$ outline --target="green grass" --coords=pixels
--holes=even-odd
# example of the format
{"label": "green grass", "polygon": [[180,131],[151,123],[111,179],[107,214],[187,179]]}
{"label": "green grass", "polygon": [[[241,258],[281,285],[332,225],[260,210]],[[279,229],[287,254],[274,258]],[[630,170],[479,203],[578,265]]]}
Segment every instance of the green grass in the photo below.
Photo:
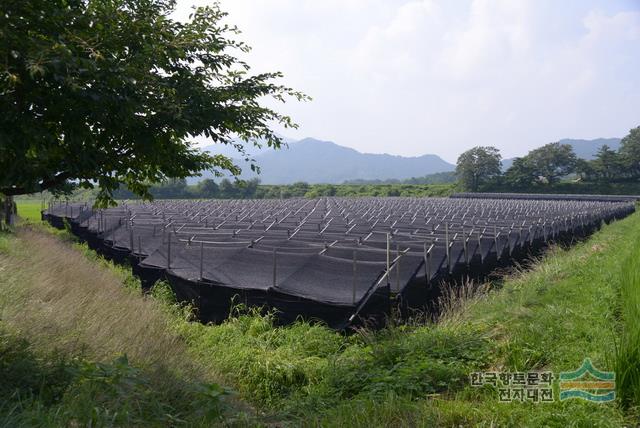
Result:
{"label": "green grass", "polygon": [[[606,227],[591,239],[569,250],[555,249],[531,270],[508,278],[500,289],[463,303],[459,309],[435,325],[396,325],[378,332],[365,331],[345,337],[318,326],[300,322],[288,327],[274,327],[270,317],[249,312],[238,316],[219,326],[209,326],[180,322],[174,325],[198,358],[225,372],[243,398],[266,410],[305,424],[375,426],[412,424],[464,425],[557,426],[619,426],[636,415],[632,405],[623,406],[622,402],[600,405],[575,400],[541,405],[498,403],[497,391],[473,389],[468,385],[467,374],[474,370],[525,371],[532,370],[568,371],[577,368],[587,356],[602,370],[629,370],[629,390],[637,391],[637,343],[623,339],[628,346],[617,356],[614,350],[619,337],[621,297],[627,302],[638,302],[622,296],[620,286],[626,271],[638,272],[636,252],[640,249],[640,214],[636,215]],[[633,318],[625,324],[627,330],[636,334],[640,324]],[[626,291],[638,298],[639,289],[630,285]],[[616,364],[623,354],[629,360]],[[638,313],[624,308],[622,313]]]}
{"label": "green grass", "polygon": [[17,207],[18,211],[18,216],[24,219],[32,221],[40,221],[41,217],[41,211],[42,203],[41,201],[25,200],[16,200]]}
{"label": "green grass", "polygon": [[[180,355],[207,373],[217,373],[219,382],[233,387],[239,398],[256,407],[258,416],[249,423],[300,426],[616,426],[636,424],[640,399],[640,289],[638,261],[640,257],[640,214],[606,226],[590,239],[568,250],[555,248],[528,271],[513,274],[493,291],[457,302],[438,324],[392,322],[392,326],[376,332],[365,330],[346,336],[319,325],[300,322],[284,327],[274,326],[274,317],[238,306],[235,315],[221,325],[205,325],[188,321],[188,309],[176,305],[166,284],[157,285],[150,300],[158,303],[166,317],[166,334],[179,339],[186,349]],[[616,370],[618,401],[606,405],[574,400],[544,404],[499,402],[496,389],[470,387],[467,374],[477,370],[515,371],[544,370],[556,372],[576,369],[587,356],[599,370]],[[119,283],[137,284],[127,272],[101,261],[83,247],[85,259],[111,271]],[[120,347],[126,347],[131,339],[124,333],[105,332],[94,340],[94,347],[123,335]],[[79,336],[90,343],[93,336]],[[49,315],[56,321],[62,315]],[[22,304],[14,296],[13,304]]]}
{"label": "green grass", "polygon": [[623,406],[630,408],[639,414],[640,400],[640,245],[638,245],[632,253],[628,255],[622,266],[617,286],[619,287],[619,308],[620,328],[619,339],[617,343],[615,365],[617,390],[619,399]]}

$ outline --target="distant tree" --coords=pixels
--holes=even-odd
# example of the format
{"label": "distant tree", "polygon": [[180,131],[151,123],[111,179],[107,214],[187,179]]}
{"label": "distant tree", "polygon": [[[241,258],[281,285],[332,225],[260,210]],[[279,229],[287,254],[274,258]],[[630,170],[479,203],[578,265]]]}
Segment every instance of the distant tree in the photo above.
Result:
{"label": "distant tree", "polygon": [[530,151],[525,158],[527,163],[532,169],[535,176],[542,182],[546,182],[552,184],[558,181],[558,179],[575,171],[577,158],[571,145],[556,143],[549,143],[537,149]]}
{"label": "distant tree", "polygon": [[290,187],[291,194],[295,197],[302,197],[309,191],[310,187],[309,183],[303,182],[296,182],[291,185],[292,186],[287,186]]}
{"label": "distant tree", "polygon": [[391,186],[387,189],[386,196],[396,197],[401,195],[401,190],[395,186]]}
{"label": "distant tree", "polygon": [[624,175],[624,167],[621,155],[605,144],[598,151],[595,158],[591,163],[595,176],[601,181],[607,181],[619,179]]}
{"label": "distant tree", "polygon": [[510,188],[519,189],[524,189],[534,184],[539,180],[534,167],[526,156],[519,158],[515,158],[511,166],[507,170],[504,175],[504,181]]}
{"label": "distant tree", "polygon": [[219,196],[219,186],[214,180],[210,179],[205,179],[198,182],[197,189],[198,197],[205,198],[215,198]]}
{"label": "distant tree", "polygon": [[478,191],[480,186],[500,176],[501,174],[501,156],[498,149],[494,147],[489,146],[487,147],[475,147],[462,153],[457,159],[456,174],[464,189],[474,192]]}
{"label": "distant tree", "polygon": [[256,196],[257,189],[260,183],[260,178],[254,178],[249,180],[239,182],[236,184],[237,192],[238,196],[246,199],[250,199]]}
{"label": "distant tree", "polygon": [[622,139],[619,151],[621,158],[621,160],[630,178],[636,179],[640,177],[640,127],[635,128],[630,130],[629,134]]}
{"label": "distant tree", "polygon": [[594,166],[594,161],[578,158],[575,165],[575,172],[579,177],[583,181],[592,181],[597,178],[597,174],[596,170]]}
{"label": "distant tree", "polygon": [[232,144],[244,155],[244,146],[231,140],[237,136],[246,141],[266,141],[267,146],[279,148],[282,140],[271,129],[273,122],[295,127],[290,118],[262,105],[262,101],[270,97],[282,101],[287,96],[304,99],[304,95],[272,82],[280,73],[248,74],[249,66],[234,55],[248,50],[247,46],[231,39],[239,31],[221,22],[226,15],[216,5],[196,9],[187,21],[177,21],[172,16],[176,5],[174,0],[3,0],[0,19],[0,192],[9,197],[48,190],[61,193],[70,181],[84,188],[99,186],[98,204],[113,203],[113,191],[123,184],[136,194],[148,197],[151,184],[171,177],[184,178],[203,170],[241,172],[228,157],[200,152],[189,143],[191,136],[202,135],[222,144]]}
{"label": "distant tree", "polygon": [[224,178],[226,179],[221,180],[219,187],[219,193],[222,198],[235,198],[237,195],[236,188],[232,182],[228,179]]}
{"label": "distant tree", "polygon": [[154,185],[149,190],[153,197],[163,199],[169,199],[186,198],[189,196],[187,190],[187,184],[186,179],[169,179],[164,182],[160,184]]}

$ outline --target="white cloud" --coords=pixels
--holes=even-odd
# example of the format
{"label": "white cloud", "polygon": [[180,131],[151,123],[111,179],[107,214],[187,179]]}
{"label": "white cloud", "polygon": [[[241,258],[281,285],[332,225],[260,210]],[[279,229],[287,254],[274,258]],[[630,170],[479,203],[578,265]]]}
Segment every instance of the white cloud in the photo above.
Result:
{"label": "white cloud", "polygon": [[[565,137],[586,138],[624,135],[631,127],[640,125],[637,113],[640,109],[640,8],[637,3],[587,1],[559,2],[548,0],[484,0],[445,2],[428,0],[222,0],[222,8],[230,13],[229,20],[244,31],[242,38],[254,48],[247,59],[256,71],[277,70],[285,72],[285,82],[315,97],[312,103],[276,105],[300,123],[300,130],[287,133],[294,137],[314,136],[365,151],[412,155],[436,152],[452,162],[460,152],[478,144],[493,144],[502,149],[505,156],[519,155],[536,146]],[[179,0],[180,13],[188,8],[190,0]]]}

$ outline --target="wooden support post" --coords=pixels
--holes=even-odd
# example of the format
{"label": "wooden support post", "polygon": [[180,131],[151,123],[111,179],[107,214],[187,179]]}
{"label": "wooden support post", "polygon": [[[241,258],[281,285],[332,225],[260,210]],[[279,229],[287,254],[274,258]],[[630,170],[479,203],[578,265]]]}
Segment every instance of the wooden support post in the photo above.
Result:
{"label": "wooden support post", "polygon": [[396,265],[396,291],[399,292],[400,290],[400,262],[401,256],[400,251],[399,244],[397,244]]}
{"label": "wooden support post", "polygon": [[352,294],[352,303],[355,304],[356,302],[356,298],[357,276],[357,249],[354,249],[353,254],[353,273]]}
{"label": "wooden support post", "polygon": [[168,236],[167,247],[167,269],[170,269],[171,265],[171,244],[172,238],[171,240],[171,236],[170,232]]}
{"label": "wooden support post", "polygon": [[390,235],[388,232],[386,235],[386,268],[387,284],[390,284],[390,279],[389,274],[390,276]]}
{"label": "wooden support post", "polygon": [[469,264],[469,261],[468,248],[466,236],[464,228],[464,225],[462,228],[463,252],[464,250],[465,263],[468,267]]}
{"label": "wooden support post", "polygon": [[446,252],[447,266],[449,273],[451,273],[452,267],[451,262],[450,251],[448,223],[445,223],[445,238]]}
{"label": "wooden support post", "polygon": [[425,240],[424,247],[424,256],[425,270],[426,284],[428,285],[430,284],[431,272],[431,252],[432,246],[430,246],[428,250],[427,248],[427,244]]}
{"label": "wooden support post", "polygon": [[273,249],[273,287],[276,287],[277,283],[277,250],[275,246]]}
{"label": "wooden support post", "polygon": [[200,243],[200,255],[199,274],[199,278],[202,282],[203,278],[203,257],[204,247],[204,243],[202,240]]}

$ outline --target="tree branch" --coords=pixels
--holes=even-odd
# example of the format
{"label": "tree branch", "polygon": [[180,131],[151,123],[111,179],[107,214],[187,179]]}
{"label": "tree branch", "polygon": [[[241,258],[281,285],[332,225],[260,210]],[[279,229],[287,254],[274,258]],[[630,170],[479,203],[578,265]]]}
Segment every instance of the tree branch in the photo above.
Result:
{"label": "tree branch", "polygon": [[0,193],[1,193],[7,196],[13,196],[41,192],[60,185],[62,184],[70,178],[70,174],[66,172],[63,172],[52,177],[43,179],[41,183],[34,188],[20,187],[0,188]]}

